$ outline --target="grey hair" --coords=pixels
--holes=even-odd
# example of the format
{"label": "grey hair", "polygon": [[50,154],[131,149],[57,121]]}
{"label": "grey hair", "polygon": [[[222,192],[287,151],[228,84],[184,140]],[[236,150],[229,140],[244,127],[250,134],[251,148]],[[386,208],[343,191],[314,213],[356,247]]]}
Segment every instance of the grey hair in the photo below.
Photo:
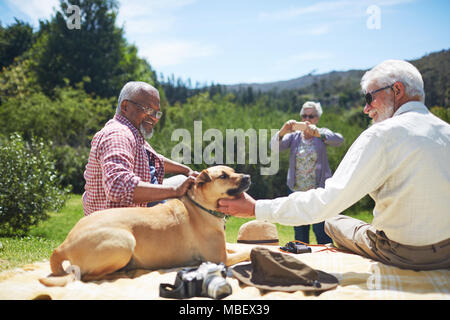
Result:
{"label": "grey hair", "polygon": [[405,87],[405,92],[407,96],[411,98],[419,96],[422,103],[424,103],[425,99],[424,85],[422,77],[417,68],[407,61],[401,60],[386,60],[365,73],[361,80],[361,87],[363,92],[366,93],[369,85],[376,84],[379,88],[391,85],[398,81],[402,83]]}
{"label": "grey hair", "polygon": [[309,108],[314,109],[317,113],[318,117],[320,118],[323,112],[322,109],[320,102],[318,102],[308,101],[304,103],[300,111],[300,116],[304,114],[303,113],[304,109],[308,109]]}
{"label": "grey hair", "polygon": [[149,84],[145,82],[139,81],[130,81],[123,86],[119,95],[117,108],[116,109],[116,114],[119,114],[121,110],[121,105],[123,100],[129,99],[133,99],[136,94],[137,93],[142,90],[156,90],[154,87]]}

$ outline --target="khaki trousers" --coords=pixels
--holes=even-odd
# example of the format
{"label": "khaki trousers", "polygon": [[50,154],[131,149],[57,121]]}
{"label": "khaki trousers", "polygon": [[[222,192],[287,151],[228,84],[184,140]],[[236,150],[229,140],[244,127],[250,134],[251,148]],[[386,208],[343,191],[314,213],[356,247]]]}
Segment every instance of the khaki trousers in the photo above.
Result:
{"label": "khaki trousers", "polygon": [[336,246],[344,248],[360,255],[391,265],[406,269],[421,270],[446,269],[450,269],[450,238],[432,245],[420,246],[413,246],[400,244],[387,238],[383,231],[378,231],[371,225],[362,221],[344,215],[340,215],[325,221],[325,231],[333,240]]}

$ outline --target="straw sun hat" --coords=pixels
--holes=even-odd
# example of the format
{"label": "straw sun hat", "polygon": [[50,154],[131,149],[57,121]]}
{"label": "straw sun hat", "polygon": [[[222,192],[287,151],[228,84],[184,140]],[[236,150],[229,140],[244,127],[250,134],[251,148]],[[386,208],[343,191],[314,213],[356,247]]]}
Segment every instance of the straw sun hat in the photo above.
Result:
{"label": "straw sun hat", "polygon": [[278,233],[275,224],[264,221],[257,220],[253,220],[243,224],[240,228],[238,234],[237,243],[251,244],[272,245],[278,246],[279,244]]}

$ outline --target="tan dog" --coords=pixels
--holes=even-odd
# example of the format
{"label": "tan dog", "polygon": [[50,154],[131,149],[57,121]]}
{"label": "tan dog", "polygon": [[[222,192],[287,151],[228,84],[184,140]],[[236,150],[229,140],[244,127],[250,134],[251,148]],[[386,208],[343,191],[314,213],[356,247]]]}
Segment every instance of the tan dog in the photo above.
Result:
{"label": "tan dog", "polygon": [[249,188],[251,176],[235,173],[233,169],[225,166],[216,166],[202,171],[196,179],[195,183],[183,198],[171,200],[153,207],[117,208],[99,211],[83,218],[74,226],[63,243],[55,249],[50,259],[52,274],[38,281],[48,286],[62,286],[75,278],[63,270],[62,261],[69,260],[72,266],[78,266],[83,281],[94,280],[123,268],[128,269],[142,268],[147,269],[155,269],[194,265],[207,261],[229,265],[248,259],[248,252],[227,254],[223,218],[215,216],[220,214],[216,211],[218,199],[235,197]]}

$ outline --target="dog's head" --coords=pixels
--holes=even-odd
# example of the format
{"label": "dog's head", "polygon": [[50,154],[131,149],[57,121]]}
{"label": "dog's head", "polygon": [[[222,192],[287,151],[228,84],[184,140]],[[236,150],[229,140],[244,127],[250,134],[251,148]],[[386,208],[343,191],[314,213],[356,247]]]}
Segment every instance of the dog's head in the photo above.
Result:
{"label": "dog's head", "polygon": [[246,191],[250,187],[251,181],[250,176],[245,174],[235,173],[234,169],[227,166],[217,166],[211,167],[202,171],[196,178],[195,184],[193,187],[193,192],[196,198],[197,199],[202,198],[202,200],[207,202],[217,208],[217,200],[225,198],[232,198]]}

